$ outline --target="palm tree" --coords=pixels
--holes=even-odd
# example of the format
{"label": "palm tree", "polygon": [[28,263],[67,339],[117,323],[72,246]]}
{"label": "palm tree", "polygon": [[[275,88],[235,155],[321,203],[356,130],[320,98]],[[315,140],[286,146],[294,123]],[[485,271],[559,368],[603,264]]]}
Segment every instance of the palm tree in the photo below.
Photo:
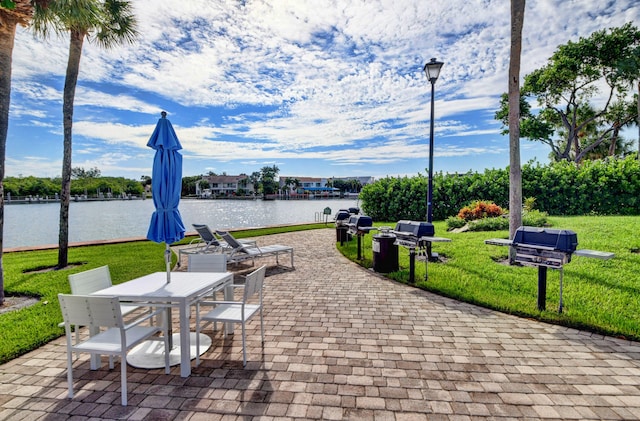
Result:
{"label": "palm tree", "polygon": [[31,21],[34,11],[34,4],[38,4],[42,10],[48,1],[45,0],[3,0],[0,6],[0,307],[4,302],[4,279],[2,259],[4,216],[4,184],[6,148],[6,142],[8,131],[11,83],[12,55],[17,25],[25,26]]}
{"label": "palm tree", "polygon": [[[525,8],[525,0],[511,0],[511,44],[508,87],[509,119],[510,168],[509,173],[510,180],[509,197],[509,224],[510,238],[513,239],[516,231],[522,224],[522,174],[520,158],[520,86],[519,82],[520,72],[522,32]],[[511,247],[510,262],[515,262],[515,249]]]}
{"label": "palm tree", "polygon": [[72,151],[72,129],[74,100],[79,71],[83,43],[86,38],[104,48],[109,48],[125,42],[133,42],[137,34],[136,27],[137,22],[132,12],[131,4],[124,0],[59,0],[51,3],[44,13],[36,13],[33,21],[35,32],[46,38],[51,30],[59,34],[70,33],[70,45],[63,97],[63,123],[64,141],[62,175],[62,180],[58,258],[58,269],[68,265],[68,231]]}

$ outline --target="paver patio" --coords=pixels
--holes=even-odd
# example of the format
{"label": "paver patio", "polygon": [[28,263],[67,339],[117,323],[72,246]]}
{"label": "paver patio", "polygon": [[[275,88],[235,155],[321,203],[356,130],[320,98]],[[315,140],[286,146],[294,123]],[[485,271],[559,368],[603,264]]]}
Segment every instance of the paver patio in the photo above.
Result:
{"label": "paver patio", "polygon": [[[105,363],[99,371],[90,371],[86,354],[75,364],[76,398],[67,399],[65,346],[63,337],[0,367],[0,420],[90,420],[111,419],[142,420],[268,420],[305,419],[340,420],[589,419],[640,419],[640,344],[510,316],[448,299],[388,280],[345,259],[335,249],[335,230],[329,229],[276,235],[258,238],[258,244],[287,244],[295,247],[295,270],[270,267],[265,285],[265,346],[260,348],[259,321],[250,322],[248,336],[248,366],[242,369],[241,335],[225,339],[217,331],[211,348],[189,378],[181,378],[176,365],[168,376],[161,370],[129,369],[129,407],[120,406],[119,364],[110,372]],[[260,259],[271,265],[276,260]]]}

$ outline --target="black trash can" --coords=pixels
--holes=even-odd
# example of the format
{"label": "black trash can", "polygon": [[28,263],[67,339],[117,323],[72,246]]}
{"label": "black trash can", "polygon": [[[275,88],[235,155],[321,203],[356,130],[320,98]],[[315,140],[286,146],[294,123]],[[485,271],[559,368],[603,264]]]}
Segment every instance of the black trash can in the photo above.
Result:
{"label": "black trash can", "polygon": [[378,234],[373,236],[372,240],[373,260],[373,268],[375,272],[382,273],[387,273],[397,271],[399,270],[398,255],[398,246],[394,244],[396,239],[395,236],[391,235]]}

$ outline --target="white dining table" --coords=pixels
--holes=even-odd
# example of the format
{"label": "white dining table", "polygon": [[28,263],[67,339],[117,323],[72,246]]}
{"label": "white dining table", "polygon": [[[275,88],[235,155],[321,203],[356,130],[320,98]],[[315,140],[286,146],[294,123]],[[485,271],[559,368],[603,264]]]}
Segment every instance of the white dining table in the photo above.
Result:
{"label": "white dining table", "polygon": [[[111,296],[118,296],[121,302],[130,302],[140,305],[156,306],[160,307],[165,306],[171,308],[175,307],[179,309],[180,367],[181,377],[188,377],[191,372],[190,316],[191,307],[198,299],[224,287],[225,300],[233,300],[233,273],[229,272],[171,272],[171,282],[167,283],[167,272],[156,272],[94,292],[92,295]],[[91,369],[95,369],[93,360]]]}

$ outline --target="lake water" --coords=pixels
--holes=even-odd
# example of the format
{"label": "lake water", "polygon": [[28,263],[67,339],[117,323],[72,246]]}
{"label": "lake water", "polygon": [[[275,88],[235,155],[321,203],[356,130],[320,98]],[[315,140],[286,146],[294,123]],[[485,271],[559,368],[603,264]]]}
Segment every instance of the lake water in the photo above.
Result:
{"label": "lake water", "polygon": [[[358,207],[357,198],[347,199],[291,200],[208,200],[186,199],[181,200],[179,208],[187,232],[194,231],[191,224],[206,224],[213,229],[228,229],[315,222],[317,214],[321,216],[325,207],[331,208],[330,220],[340,208]],[[74,242],[125,238],[146,236],[154,206],[151,199],[147,200],[80,202],[70,202],[69,241]],[[4,248],[58,244],[60,203],[41,204],[5,205]]]}

